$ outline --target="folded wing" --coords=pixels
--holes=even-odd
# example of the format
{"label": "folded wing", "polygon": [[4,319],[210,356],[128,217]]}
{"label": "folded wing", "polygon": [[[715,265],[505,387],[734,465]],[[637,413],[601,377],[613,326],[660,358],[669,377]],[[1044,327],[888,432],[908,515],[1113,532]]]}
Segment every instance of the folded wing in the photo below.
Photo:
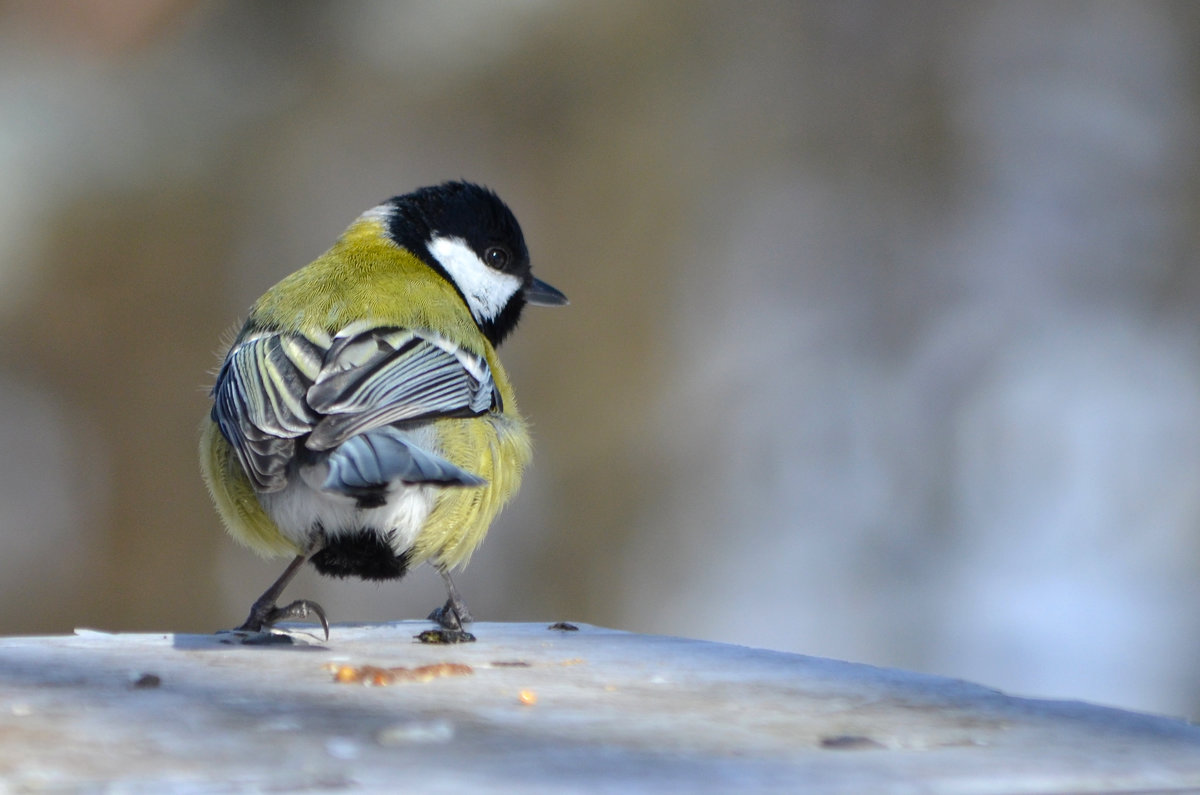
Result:
{"label": "folded wing", "polygon": [[267,492],[283,489],[296,458],[329,464],[323,488],[354,494],[382,487],[395,480],[461,485],[481,485],[484,481],[416,443],[412,430],[436,418],[476,416],[501,406],[486,360],[430,333],[399,328],[355,324],[331,338],[274,333],[250,336],[234,345],[217,376],[212,416],[235,451],[256,490]]}

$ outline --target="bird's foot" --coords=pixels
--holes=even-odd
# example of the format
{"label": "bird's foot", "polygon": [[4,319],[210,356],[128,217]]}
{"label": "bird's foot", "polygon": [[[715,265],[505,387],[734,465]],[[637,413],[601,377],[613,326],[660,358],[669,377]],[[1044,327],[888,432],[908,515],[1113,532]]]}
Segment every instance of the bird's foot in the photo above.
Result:
{"label": "bird's foot", "polygon": [[445,629],[461,631],[464,624],[472,622],[473,618],[462,600],[450,597],[444,605],[437,608],[429,614],[428,619],[435,622]]}
{"label": "bird's foot", "polygon": [[462,629],[454,629],[439,628],[424,631],[415,636],[418,641],[427,644],[451,644],[475,642],[476,638],[473,634]]}
{"label": "bird's foot", "polygon": [[447,586],[448,598],[444,605],[435,609],[427,618],[437,623],[439,628],[422,632],[415,637],[421,642],[432,644],[449,644],[471,642],[476,640],[475,636],[464,629],[463,625],[474,621],[464,601],[454,585],[448,570],[439,567],[438,571]]}
{"label": "bird's foot", "polygon": [[475,636],[464,629],[463,625],[473,620],[464,602],[454,592],[443,606],[436,608],[427,618],[437,623],[439,628],[422,632],[415,637],[421,642],[429,644],[450,644],[472,642],[476,640]]}
{"label": "bird's foot", "polygon": [[299,599],[281,608],[272,603],[259,601],[254,604],[246,621],[234,631],[245,632],[263,632],[281,621],[292,620],[304,621],[315,617],[323,629],[325,640],[329,639],[329,623],[322,607],[317,603],[310,600]]}

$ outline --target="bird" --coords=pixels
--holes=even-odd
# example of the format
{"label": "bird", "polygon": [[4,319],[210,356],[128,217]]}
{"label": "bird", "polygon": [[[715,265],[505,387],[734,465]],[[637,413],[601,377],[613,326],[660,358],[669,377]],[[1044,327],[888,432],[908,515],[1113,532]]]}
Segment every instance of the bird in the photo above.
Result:
{"label": "bird", "polygon": [[392,198],[359,215],[324,254],[274,285],[256,301],[218,369],[211,392],[212,408],[201,429],[200,456],[202,477],[226,529],[235,540],[266,557],[293,556],[282,574],[255,602],[237,632],[261,634],[283,620],[317,619],[329,638],[329,623],[323,607],[308,598],[277,605],[286,586],[307,563],[327,577],[396,580],[421,563],[431,563],[444,580],[448,600],[429,616],[439,625],[434,642],[467,642],[475,638],[463,627],[473,619],[449,572],[466,564],[500,510],[515,495],[531,455],[531,437],[496,349],[515,330],[525,305],[558,306],[568,303],[564,293],[533,276],[527,244],[513,211],[490,189],[461,179],[425,187]]}

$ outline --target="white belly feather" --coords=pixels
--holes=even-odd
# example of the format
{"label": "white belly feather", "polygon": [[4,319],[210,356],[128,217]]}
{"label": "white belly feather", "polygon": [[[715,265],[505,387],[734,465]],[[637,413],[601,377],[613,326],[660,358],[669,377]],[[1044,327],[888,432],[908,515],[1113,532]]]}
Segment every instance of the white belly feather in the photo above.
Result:
{"label": "white belly feather", "polygon": [[397,483],[388,490],[385,505],[371,508],[359,508],[354,498],[333,492],[316,490],[300,478],[294,478],[283,491],[258,496],[264,509],[284,535],[303,549],[309,546],[315,532],[321,530],[331,539],[344,534],[358,533],[365,529],[375,530],[385,538],[398,556],[410,547],[424,525],[434,505],[439,486]]}

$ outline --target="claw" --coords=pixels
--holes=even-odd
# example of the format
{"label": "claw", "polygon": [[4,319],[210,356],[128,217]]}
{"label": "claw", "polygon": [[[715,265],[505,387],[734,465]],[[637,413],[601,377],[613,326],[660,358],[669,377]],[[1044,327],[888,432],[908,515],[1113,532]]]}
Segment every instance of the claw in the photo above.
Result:
{"label": "claw", "polygon": [[329,623],[323,608],[317,603],[310,600],[299,599],[282,608],[276,607],[269,616],[268,622],[271,626],[282,620],[307,620],[311,615],[317,618],[323,630],[325,640],[329,640]]}
{"label": "claw", "polygon": [[301,598],[283,607],[272,605],[261,605],[256,602],[245,622],[236,629],[239,631],[260,632],[286,620],[305,620],[314,615],[323,629],[325,641],[329,639],[329,622],[323,609],[318,603]]}
{"label": "claw", "polygon": [[272,586],[255,601],[245,622],[234,631],[261,632],[284,620],[304,620],[313,615],[317,618],[324,632],[325,640],[329,639],[330,627],[323,608],[315,602],[303,599],[297,600],[281,608],[274,604],[286,586],[318,547],[314,546],[308,551],[296,556]]}

